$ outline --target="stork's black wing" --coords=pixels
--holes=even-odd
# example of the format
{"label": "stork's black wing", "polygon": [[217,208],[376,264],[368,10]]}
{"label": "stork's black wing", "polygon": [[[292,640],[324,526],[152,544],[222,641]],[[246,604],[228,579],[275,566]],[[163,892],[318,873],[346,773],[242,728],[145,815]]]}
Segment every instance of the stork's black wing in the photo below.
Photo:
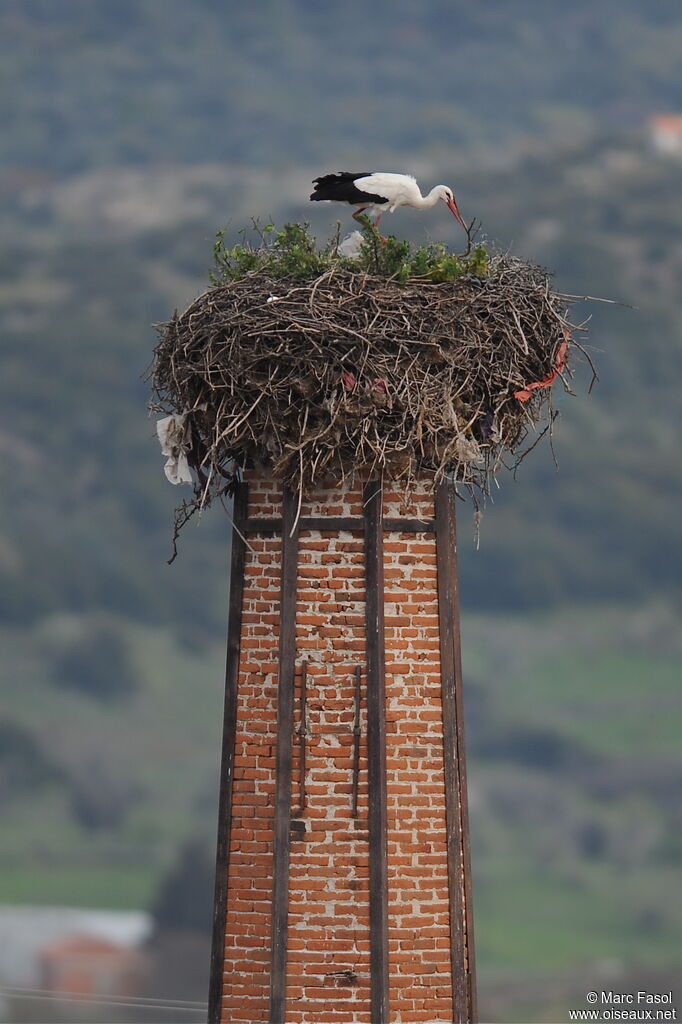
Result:
{"label": "stork's black wing", "polygon": [[333,174],[328,174],[314,179],[313,183],[316,187],[310,197],[311,201],[322,201],[327,200],[345,202],[352,204],[370,203],[375,204],[383,204],[389,202],[386,197],[363,191],[361,187],[361,179],[369,176],[374,172],[362,172],[356,173],[343,171]]}

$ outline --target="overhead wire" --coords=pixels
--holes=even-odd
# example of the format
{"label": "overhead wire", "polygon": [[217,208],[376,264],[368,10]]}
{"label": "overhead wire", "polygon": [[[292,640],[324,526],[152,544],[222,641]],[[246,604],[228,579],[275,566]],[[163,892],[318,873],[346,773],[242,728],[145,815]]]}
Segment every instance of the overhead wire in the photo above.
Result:
{"label": "overhead wire", "polygon": [[122,996],[112,997],[102,994],[77,994],[68,992],[26,987],[0,985],[0,997],[33,999],[38,1000],[66,1002],[77,1002],[95,1005],[128,1006],[132,1008],[169,1010],[179,1012],[207,1013],[207,1003],[189,1000],[165,999],[161,997],[144,997]]}

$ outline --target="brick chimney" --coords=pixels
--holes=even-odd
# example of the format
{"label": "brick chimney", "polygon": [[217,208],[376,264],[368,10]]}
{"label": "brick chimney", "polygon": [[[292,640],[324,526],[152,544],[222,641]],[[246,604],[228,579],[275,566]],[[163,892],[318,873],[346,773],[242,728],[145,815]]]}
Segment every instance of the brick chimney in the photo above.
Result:
{"label": "brick chimney", "polygon": [[471,1022],[476,1020],[472,917],[462,713],[454,485],[423,478],[410,489],[373,480],[320,490],[304,501],[268,478],[252,475],[235,494],[213,944],[209,1001],[209,1024],[257,1024]]}

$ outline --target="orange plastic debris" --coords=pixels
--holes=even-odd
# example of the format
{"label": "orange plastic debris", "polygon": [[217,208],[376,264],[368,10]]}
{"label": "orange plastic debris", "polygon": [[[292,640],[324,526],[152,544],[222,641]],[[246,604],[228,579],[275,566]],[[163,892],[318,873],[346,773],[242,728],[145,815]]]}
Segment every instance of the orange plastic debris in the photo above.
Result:
{"label": "orange plastic debris", "polygon": [[514,393],[514,397],[521,402],[525,403],[532,397],[533,391],[540,389],[545,389],[551,387],[559,375],[566,368],[566,358],[571,338],[571,333],[567,330],[565,333],[565,339],[559,346],[552,370],[542,381],[529,384],[527,387]]}

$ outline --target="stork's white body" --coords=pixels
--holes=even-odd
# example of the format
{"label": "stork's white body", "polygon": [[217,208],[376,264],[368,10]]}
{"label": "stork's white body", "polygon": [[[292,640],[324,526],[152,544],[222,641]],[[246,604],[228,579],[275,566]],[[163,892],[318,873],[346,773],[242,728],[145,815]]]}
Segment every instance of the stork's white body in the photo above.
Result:
{"label": "stork's white body", "polygon": [[417,181],[413,176],[398,173],[384,172],[375,172],[356,181],[356,187],[362,191],[371,194],[377,194],[386,198],[388,205],[375,203],[368,205],[366,209],[378,214],[388,211],[392,213],[400,206],[412,206],[418,208],[426,208],[434,205],[440,197],[434,194],[432,202],[430,197],[422,197]]}

